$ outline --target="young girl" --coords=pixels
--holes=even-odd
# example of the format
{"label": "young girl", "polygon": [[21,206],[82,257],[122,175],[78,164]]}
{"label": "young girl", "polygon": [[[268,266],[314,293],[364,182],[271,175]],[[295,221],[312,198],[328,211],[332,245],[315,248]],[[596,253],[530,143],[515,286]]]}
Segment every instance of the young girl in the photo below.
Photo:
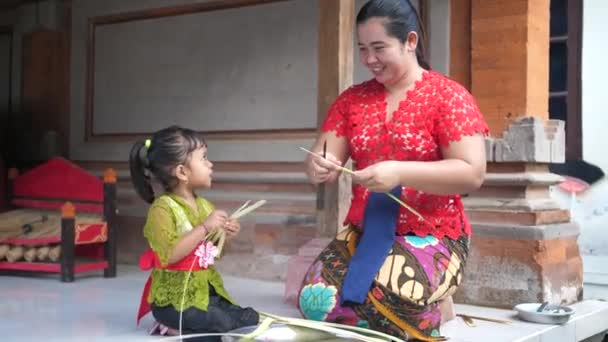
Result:
{"label": "young girl", "polygon": [[[201,255],[197,251],[209,231],[219,228],[225,230],[227,239],[234,238],[241,228],[238,221],[229,219],[225,211],[215,209],[211,203],[195,194],[195,190],[211,187],[212,164],[207,158],[207,146],[201,134],[188,129],[172,126],[155,133],[150,141],[135,143],[130,153],[130,169],[132,182],[138,194],[151,205],[144,228],[144,235],[151,247],[140,259],[141,269],[153,269],[144,291],[138,316],[138,321],[150,310],[155,318],[171,334],[176,334],[181,326],[182,334],[201,333],[222,333],[245,326],[257,325],[259,318],[258,313],[250,308],[242,308],[236,305],[227,293],[220,275],[214,267],[194,260]],[[151,183],[152,175],[164,188],[165,192],[156,198]],[[193,272],[188,276],[190,268]]]}

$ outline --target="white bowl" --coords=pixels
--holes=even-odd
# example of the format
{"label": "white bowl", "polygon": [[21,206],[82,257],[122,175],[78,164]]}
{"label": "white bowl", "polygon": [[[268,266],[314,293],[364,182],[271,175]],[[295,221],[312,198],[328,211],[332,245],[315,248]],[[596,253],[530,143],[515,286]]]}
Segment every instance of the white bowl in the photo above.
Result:
{"label": "white bowl", "polygon": [[[543,303],[523,303],[515,306],[514,310],[518,312],[518,316],[523,320],[536,323],[549,324],[565,324],[575,312],[572,308],[565,306],[549,306],[541,312],[536,311]],[[555,312],[555,310],[559,310],[559,312]],[[547,310],[547,308],[552,308],[552,309]]]}

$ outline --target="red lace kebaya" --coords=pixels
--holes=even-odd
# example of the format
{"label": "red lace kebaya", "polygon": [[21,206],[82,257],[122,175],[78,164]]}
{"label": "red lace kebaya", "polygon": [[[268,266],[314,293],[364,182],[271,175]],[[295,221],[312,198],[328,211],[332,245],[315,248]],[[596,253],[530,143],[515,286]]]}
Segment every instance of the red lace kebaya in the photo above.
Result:
{"label": "red lace kebaya", "polygon": [[[378,162],[389,160],[404,161],[437,161],[442,159],[441,147],[447,147],[450,142],[460,140],[462,136],[470,136],[479,133],[488,134],[488,127],[471,94],[461,85],[434,71],[425,71],[423,76],[407,94],[406,99],[399,104],[390,121],[386,122],[386,89],[374,79],[351,87],[342,93],[332,105],[322,126],[323,132],[332,131],[338,136],[346,137],[352,158],[356,169],[362,169]],[[421,220],[405,208],[401,208],[397,232],[400,236],[410,232],[420,236],[432,235],[440,239],[446,236],[456,240],[463,234],[470,235],[470,225],[465,215],[460,195],[438,195],[428,194],[406,186],[402,192],[401,199],[420,213],[426,220]],[[353,197],[345,223],[361,226],[365,206],[369,191],[356,183],[352,189]]]}

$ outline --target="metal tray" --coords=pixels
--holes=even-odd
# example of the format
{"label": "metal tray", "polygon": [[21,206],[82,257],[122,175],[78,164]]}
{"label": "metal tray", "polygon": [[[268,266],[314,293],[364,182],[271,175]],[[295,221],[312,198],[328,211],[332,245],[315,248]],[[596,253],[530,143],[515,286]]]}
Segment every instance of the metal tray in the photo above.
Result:
{"label": "metal tray", "polygon": [[568,322],[571,316],[575,313],[574,309],[567,306],[551,305],[546,305],[543,310],[539,312],[538,309],[541,307],[542,303],[523,303],[515,306],[514,310],[517,311],[519,318],[526,321],[545,324],[564,324]]}

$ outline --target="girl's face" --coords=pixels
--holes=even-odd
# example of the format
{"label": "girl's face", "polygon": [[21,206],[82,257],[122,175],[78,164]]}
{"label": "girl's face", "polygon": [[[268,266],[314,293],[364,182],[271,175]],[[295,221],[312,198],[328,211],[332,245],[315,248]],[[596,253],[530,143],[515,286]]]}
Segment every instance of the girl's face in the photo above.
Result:
{"label": "girl's face", "polygon": [[193,151],[187,164],[187,167],[189,171],[188,178],[188,183],[193,189],[200,188],[209,188],[211,185],[212,177],[211,176],[213,172],[212,169],[213,165],[207,158],[207,147],[203,146]]}
{"label": "girl's face", "polygon": [[[392,85],[396,83],[404,77],[409,69],[409,65],[411,62],[408,58],[408,52],[412,47],[408,40],[404,45],[396,38],[388,35],[385,28],[385,23],[386,19],[380,18],[370,18],[357,26],[357,30],[360,61],[364,66],[368,68],[378,82],[384,85]],[[412,50],[415,51],[415,43]]]}

